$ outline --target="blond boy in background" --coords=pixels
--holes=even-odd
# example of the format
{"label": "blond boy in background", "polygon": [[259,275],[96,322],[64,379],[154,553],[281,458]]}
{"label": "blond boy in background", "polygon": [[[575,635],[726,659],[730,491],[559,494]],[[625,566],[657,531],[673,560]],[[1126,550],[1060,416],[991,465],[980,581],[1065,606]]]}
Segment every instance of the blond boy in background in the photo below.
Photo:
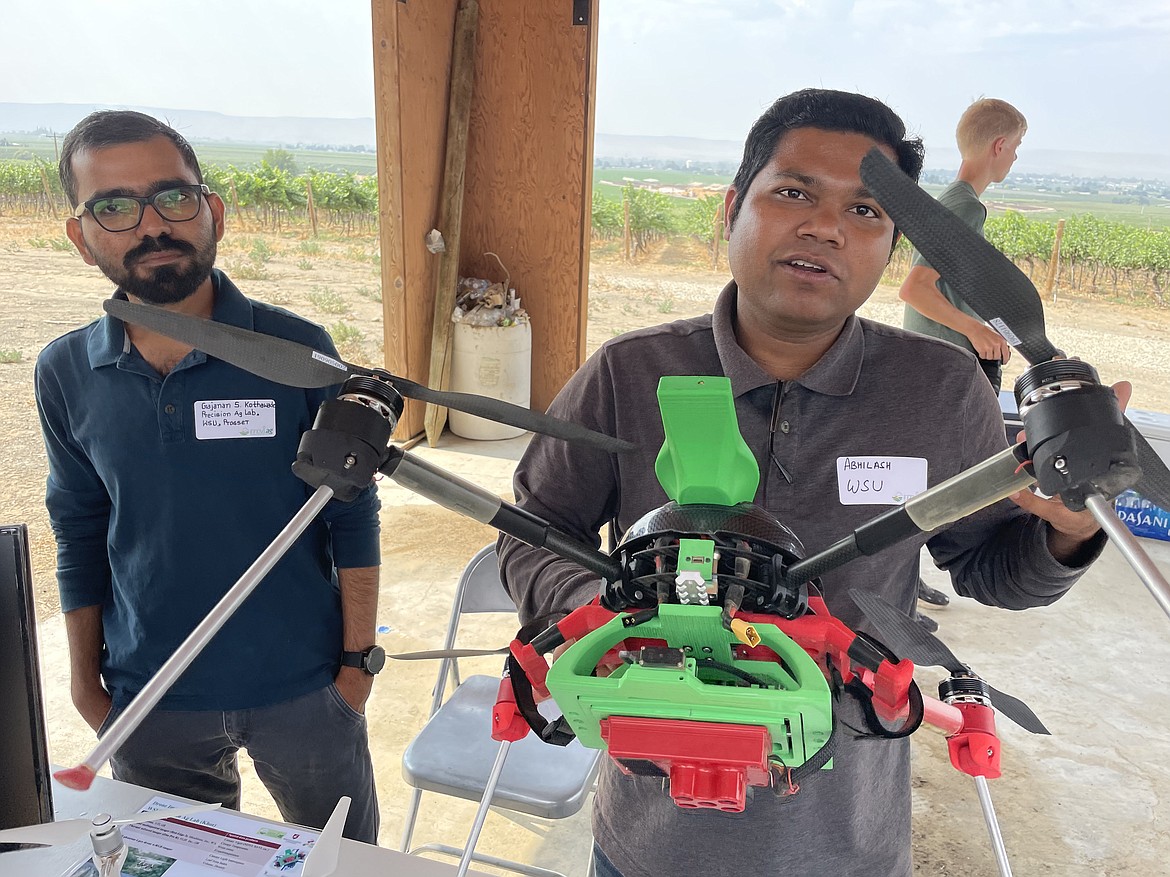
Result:
{"label": "blond boy in background", "polygon": [[[1026,119],[1014,106],[1002,100],[984,97],[968,107],[957,125],[956,138],[962,161],[956,178],[939,197],[938,201],[982,234],[987,211],[979,198],[990,184],[1005,179],[1017,157],[1016,152],[1027,129]],[[903,323],[904,328],[951,342],[975,354],[995,391],[999,392],[1002,381],[1002,365],[1010,359],[1011,349],[1003,337],[980,318],[941,278],[939,274],[916,250],[910,271],[898,294],[906,304]]]}
{"label": "blond boy in background", "polygon": [[[982,234],[987,211],[979,198],[990,184],[1005,179],[1017,157],[1016,152],[1027,129],[1026,118],[1008,102],[992,98],[983,98],[970,105],[960,118],[955,132],[962,163],[955,179],[937,199],[971,227]],[[993,389],[998,393],[1002,383],[1002,365],[1010,359],[1011,348],[998,332],[989,326],[941,279],[939,273],[915,250],[911,269],[900,289],[899,296],[906,303],[903,322],[904,328],[951,342],[975,354]],[[919,581],[919,599],[934,605],[946,605],[950,601],[946,594]],[[938,626],[926,615],[918,617],[930,630]]]}

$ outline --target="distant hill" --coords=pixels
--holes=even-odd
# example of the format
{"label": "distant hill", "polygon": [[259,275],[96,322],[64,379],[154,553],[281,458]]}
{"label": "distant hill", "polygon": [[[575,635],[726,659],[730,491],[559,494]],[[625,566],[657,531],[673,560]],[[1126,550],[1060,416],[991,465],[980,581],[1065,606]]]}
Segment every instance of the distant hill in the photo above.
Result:
{"label": "distant hill", "polygon": [[340,147],[363,146],[373,148],[375,144],[375,123],[373,118],[252,117],[232,116],[215,112],[151,107],[87,104],[33,104],[0,102],[0,133],[46,131],[64,134],[87,114],[98,109],[134,109],[163,119],[193,141],[225,141],[280,146],[300,144],[316,144]]}
{"label": "distant hill", "polygon": [[[1125,179],[1130,178],[1170,181],[1170,155],[1091,152],[1029,148],[1026,142],[1020,149],[1018,159],[1013,168],[1013,173],[1038,174],[1072,177]],[[927,149],[927,166],[936,169],[957,169],[960,161],[958,150],[952,149]]]}
{"label": "distant hill", "polygon": [[594,141],[594,159],[647,159],[719,163],[730,162],[738,163],[742,156],[742,142],[683,137],[623,135],[596,133]]}
{"label": "distant hill", "polygon": [[[92,110],[107,108],[136,109],[164,119],[193,141],[235,142],[273,146],[315,145],[331,147],[375,147],[375,123],[373,118],[333,118],[232,116],[216,112],[135,106],[121,107],[91,104],[45,104],[0,102],[0,134],[38,131],[64,133]],[[1017,172],[1066,176],[1155,179],[1170,182],[1170,154],[1105,153],[1030,148],[1025,143],[1015,168]],[[594,159],[667,161],[738,164],[742,154],[742,142],[683,137],[595,134]],[[957,149],[928,147],[927,168],[937,170],[955,170],[959,164]]]}
{"label": "distant hill", "polygon": [[[1024,173],[1082,177],[1140,178],[1170,181],[1170,155],[1087,152],[1066,150],[1032,149],[1025,144],[1021,149],[1014,170]],[[616,135],[597,132],[595,136],[594,159],[649,159],[663,161],[732,162],[737,164],[742,155],[742,143],[734,141],[673,137]],[[927,168],[941,170],[957,170],[960,162],[958,151],[953,148],[927,148]]]}

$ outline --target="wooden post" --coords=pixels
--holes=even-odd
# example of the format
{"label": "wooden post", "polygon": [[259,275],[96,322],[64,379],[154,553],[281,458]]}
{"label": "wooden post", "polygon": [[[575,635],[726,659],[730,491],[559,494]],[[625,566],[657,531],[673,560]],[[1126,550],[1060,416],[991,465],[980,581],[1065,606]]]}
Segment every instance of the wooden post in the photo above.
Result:
{"label": "wooden post", "polygon": [[628,192],[623,188],[623,237],[624,259],[628,263],[631,259],[631,239]]}
{"label": "wooden post", "polygon": [[[475,68],[475,43],[479,9],[477,0],[461,0],[456,14],[451,69],[444,170],[438,224],[445,243],[437,273],[430,357],[429,387],[443,391],[449,388],[451,365],[452,314],[457,293],[464,184],[467,154],[467,143]],[[446,423],[447,408],[428,403],[424,415],[424,426],[429,446],[435,447]]]}
{"label": "wooden post", "polygon": [[307,206],[310,221],[312,229],[312,234],[315,239],[318,235],[318,224],[313,195],[311,179],[306,176]]}
{"label": "wooden post", "polygon": [[720,202],[713,220],[713,246],[712,271],[719,271],[721,241],[722,241],[724,229],[724,213],[725,205]]}
{"label": "wooden post", "polygon": [[1065,223],[1065,219],[1059,219],[1055,234],[1053,249],[1049,263],[1046,281],[1045,290],[1046,295],[1052,294],[1052,301],[1056,302],[1055,287],[1055,283],[1060,256],[1061,244]]}
{"label": "wooden post", "polygon": [[230,194],[235,218],[242,230],[245,226],[238,201],[237,192],[234,179],[229,181],[230,189]]}
{"label": "wooden post", "polygon": [[43,166],[39,168],[42,181],[44,194],[54,220],[58,218],[58,214],[56,206],[55,199],[50,187],[47,175]]}

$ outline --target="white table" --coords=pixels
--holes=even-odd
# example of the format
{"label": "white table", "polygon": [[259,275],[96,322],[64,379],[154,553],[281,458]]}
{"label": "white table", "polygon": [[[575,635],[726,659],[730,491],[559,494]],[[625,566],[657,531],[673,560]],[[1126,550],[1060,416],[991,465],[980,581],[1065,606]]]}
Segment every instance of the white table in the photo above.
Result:
{"label": "white table", "polygon": [[[407,855],[397,851],[343,839],[338,869],[335,873],[340,877],[449,877],[457,872],[455,865]],[[68,789],[54,781],[52,789],[55,814],[58,820],[90,816],[103,812],[118,816],[134,814],[158,792],[141,787],[98,777],[89,791],[79,792]],[[74,864],[93,851],[88,835],[74,844],[0,854],[0,877],[60,877]]]}

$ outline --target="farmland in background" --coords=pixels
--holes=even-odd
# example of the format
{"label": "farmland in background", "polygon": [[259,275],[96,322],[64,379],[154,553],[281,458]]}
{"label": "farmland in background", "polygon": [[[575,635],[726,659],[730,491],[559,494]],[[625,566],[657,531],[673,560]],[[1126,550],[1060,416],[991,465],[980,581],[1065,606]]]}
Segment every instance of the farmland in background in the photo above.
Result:
{"label": "farmland in background", "polygon": [[[1044,289],[1050,275],[1055,289],[1165,307],[1170,279],[1170,187],[1157,183],[1082,180],[1064,181],[1024,176],[994,187],[983,196],[990,207],[986,236]],[[371,152],[268,147],[262,144],[198,143],[206,182],[223,197],[239,229],[279,232],[305,226],[313,232],[376,238],[377,216],[376,156]],[[637,263],[654,250],[676,264],[690,259],[712,270],[722,270],[722,193],[731,179],[724,166],[615,167],[604,161],[594,168],[592,227],[595,256]],[[6,135],[0,138],[0,215],[52,218],[65,215],[66,205],[56,174],[55,151],[60,145],[50,136]],[[910,248],[902,241],[896,251],[886,281],[898,283],[909,266]],[[930,170],[924,176],[926,190],[937,194],[950,173]],[[1058,265],[1050,266],[1058,220],[1065,220]]]}
{"label": "farmland in background", "polygon": [[[1064,220],[1059,261],[1051,270],[1055,293],[1063,289],[1167,307],[1170,277],[1170,190],[1156,183],[1113,192],[1024,191],[1004,185],[984,194],[990,209],[985,236],[1026,272],[1042,290],[1048,281],[1058,222]],[[730,181],[727,176],[683,170],[638,167],[596,170],[592,207],[593,236],[600,253],[636,262],[654,246],[680,235],[700,244],[712,269],[719,268],[722,225],[722,188]],[[911,248],[905,239],[898,244],[885,282],[899,283],[909,267]],[[936,195],[944,186],[936,182],[923,186]]]}
{"label": "farmland in background", "polygon": [[[245,166],[258,163],[267,151],[277,148],[290,153],[300,167],[331,171],[350,171],[355,173],[372,175],[376,173],[376,154],[371,151],[351,151],[340,149],[317,149],[260,144],[213,142],[193,140],[192,143],[203,164]],[[62,134],[57,135],[56,144],[52,136],[9,133],[0,133],[0,161],[41,159],[51,163],[55,169]]]}

